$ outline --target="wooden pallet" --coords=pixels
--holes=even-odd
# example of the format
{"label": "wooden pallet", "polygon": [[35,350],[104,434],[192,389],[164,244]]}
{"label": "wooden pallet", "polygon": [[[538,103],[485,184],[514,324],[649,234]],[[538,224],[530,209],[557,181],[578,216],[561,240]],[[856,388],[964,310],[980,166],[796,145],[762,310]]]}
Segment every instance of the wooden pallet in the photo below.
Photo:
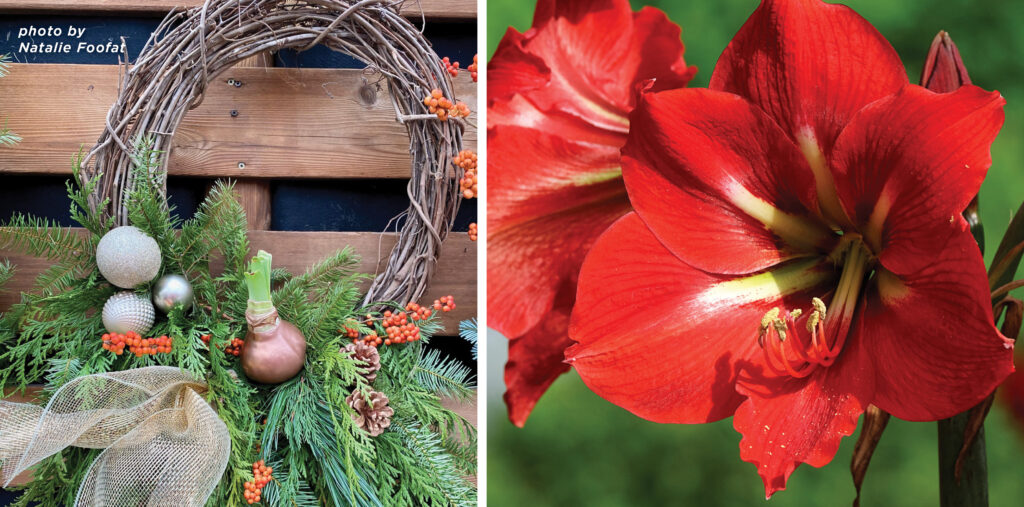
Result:
{"label": "wooden pallet", "polygon": [[[376,178],[407,179],[409,175],[408,138],[404,127],[397,123],[386,89],[366,81],[361,70],[274,68],[269,54],[253,57],[213,80],[202,105],[188,113],[174,138],[168,173],[173,176],[234,179],[249,220],[253,249],[263,248],[274,253],[275,264],[298,273],[338,248],[351,245],[362,258],[364,272],[375,273],[382,269],[396,238],[379,232],[295,232],[269,231],[271,213],[270,182],[273,178],[336,179]],[[54,175],[70,173],[70,159],[82,148],[90,148],[98,137],[117,92],[118,68],[112,65],[57,64],[13,64],[9,75],[0,80],[4,117],[9,128],[24,138],[15,148],[0,150],[0,174]],[[456,297],[457,310],[445,316],[445,334],[456,335],[458,321],[476,316],[476,244],[463,232],[453,232],[446,242],[425,301],[450,294]],[[143,2],[124,0],[0,0],[0,13],[53,13],[107,16],[149,14],[160,16],[173,9],[201,4],[201,0],[150,0]],[[473,20],[476,16],[476,0],[422,0],[405,2],[402,13],[416,18]],[[0,311],[8,307],[46,265],[45,261],[0,250],[0,258],[8,258],[20,268],[0,297]],[[476,85],[462,74],[455,82],[459,99],[471,105],[477,104]],[[471,127],[466,137],[466,148],[475,150],[476,132]],[[242,87],[226,85],[228,78],[242,81]]]}

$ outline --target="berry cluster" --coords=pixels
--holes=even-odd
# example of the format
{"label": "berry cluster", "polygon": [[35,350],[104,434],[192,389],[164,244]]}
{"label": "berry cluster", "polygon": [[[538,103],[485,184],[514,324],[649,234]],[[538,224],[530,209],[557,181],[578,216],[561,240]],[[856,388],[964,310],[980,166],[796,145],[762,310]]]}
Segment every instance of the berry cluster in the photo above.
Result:
{"label": "berry cluster", "polygon": [[116,333],[109,333],[102,336],[103,344],[103,348],[112,352],[116,355],[122,355],[126,346],[129,348],[129,352],[139,357],[161,353],[171,353],[173,345],[173,340],[165,335],[154,338],[143,338],[137,333],[130,331],[124,334]]}
{"label": "berry cluster", "polygon": [[457,77],[459,70],[460,65],[458,61],[451,62],[448,56],[442,58],[442,62],[445,66],[449,74],[453,77]]}
{"label": "berry cluster", "polygon": [[134,332],[130,330],[127,334],[111,333],[103,334],[102,339],[103,343],[102,348],[112,352],[116,355],[122,355],[124,347],[125,347],[128,340],[134,340],[134,337],[139,336]]}
{"label": "berry cluster", "polygon": [[433,306],[435,310],[440,310],[445,312],[449,312],[455,309],[456,305],[453,296],[449,295],[434,301]]}
{"label": "berry cluster", "polygon": [[380,346],[384,341],[378,336],[376,332],[371,332],[361,338],[357,337],[352,341],[357,342],[362,342],[367,345],[376,346],[374,347]]}
{"label": "berry cluster", "polygon": [[[404,312],[393,313],[385,310],[383,323],[385,331],[388,336],[384,341],[385,346],[394,343],[403,343],[417,341],[421,339],[419,328],[414,323],[410,323],[408,314]],[[419,320],[419,314],[417,311],[415,320]]]}
{"label": "berry cluster", "polygon": [[[244,347],[244,340],[237,338],[232,338],[229,344],[224,349],[224,353],[235,356],[240,356]],[[211,335],[207,334],[201,336],[202,341],[208,346],[211,339]]]}
{"label": "berry cluster", "polygon": [[468,233],[471,241],[477,241],[478,235],[478,225],[475,223],[470,223]]}
{"label": "berry cluster", "polygon": [[426,96],[423,100],[424,105],[428,106],[428,109],[431,114],[436,114],[440,120],[444,121],[450,118],[461,117],[467,117],[471,114],[467,105],[461,101],[454,103],[443,96],[443,92],[436,88],[432,90],[430,95]]}
{"label": "berry cluster", "polygon": [[473,58],[473,63],[468,66],[466,70],[470,71],[473,82],[477,82],[478,72],[477,73],[478,65],[478,55],[475,54]]}
{"label": "berry cluster", "polygon": [[464,169],[464,175],[460,181],[460,187],[463,193],[464,198],[469,199],[477,197],[478,193],[477,168],[477,154],[469,150],[461,150],[458,155],[453,158],[453,164]]}
{"label": "berry cluster", "polygon": [[253,464],[253,470],[254,480],[245,483],[244,486],[245,489],[244,496],[248,504],[253,504],[261,501],[262,490],[272,478],[272,474],[273,468],[264,466],[264,460],[259,460]]}
{"label": "berry cluster", "polygon": [[421,306],[420,304],[413,302],[407,303],[406,309],[413,321],[424,320],[431,316],[432,312],[428,307]]}
{"label": "berry cluster", "polygon": [[[355,339],[359,337],[359,331],[355,326],[355,322],[348,323],[353,327],[349,327],[348,325],[344,326],[344,331],[347,337]],[[339,333],[343,331],[339,330]]]}

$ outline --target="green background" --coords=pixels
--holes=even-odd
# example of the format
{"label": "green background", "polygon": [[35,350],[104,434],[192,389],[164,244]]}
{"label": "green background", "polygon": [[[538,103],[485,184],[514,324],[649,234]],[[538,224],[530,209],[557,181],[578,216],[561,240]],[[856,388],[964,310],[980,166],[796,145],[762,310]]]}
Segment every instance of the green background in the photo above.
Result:
{"label": "green background", "polygon": [[[488,500],[491,505],[567,506],[674,505],[714,506],[757,505],[764,503],[763,487],[753,465],[740,461],[738,450],[739,434],[733,430],[731,419],[708,425],[660,425],[642,420],[592,394],[573,372],[558,380],[540,402],[523,430],[508,423],[501,397],[506,340],[492,331],[488,338]],[[869,21],[893,44],[907,67],[911,81],[916,82],[932,39],[939,29],[949,31],[960,50],[974,83],[986,89],[998,89],[1007,98],[1006,123],[993,148],[994,164],[982,189],[981,203],[989,263],[1004,229],[1024,196],[1024,60],[1024,1],[853,0],[846,2]],[[936,424],[910,422],[891,420],[865,479],[862,506],[933,506],[938,504]],[[700,68],[691,86],[706,86],[715,63],[725,45],[759,3],[755,0],[681,0],[673,1],[633,2],[635,8],[647,4],[662,8],[683,30],[687,62]],[[997,405],[987,421],[991,506],[1024,506],[1024,428],[1013,422],[1005,409]],[[821,470],[803,464],[792,476],[785,491],[779,492],[767,503],[775,507],[850,505],[855,495],[848,468],[856,435],[845,439],[837,457]],[[487,7],[487,47],[491,55],[509,24],[524,32],[531,24],[533,0],[489,0]]]}

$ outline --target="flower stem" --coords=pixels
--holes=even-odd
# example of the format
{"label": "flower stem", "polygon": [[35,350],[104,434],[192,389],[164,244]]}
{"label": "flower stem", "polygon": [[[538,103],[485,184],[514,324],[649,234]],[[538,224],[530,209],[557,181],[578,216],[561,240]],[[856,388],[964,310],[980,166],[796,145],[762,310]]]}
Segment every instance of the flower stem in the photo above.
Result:
{"label": "flower stem", "polygon": [[967,411],[938,422],[939,469],[940,475],[940,506],[945,507],[985,507],[989,506],[988,497],[987,470],[984,428],[979,429],[974,441],[966,451],[961,464],[961,475],[958,481],[956,474],[956,463],[962,448],[968,423],[971,416],[971,411]]}

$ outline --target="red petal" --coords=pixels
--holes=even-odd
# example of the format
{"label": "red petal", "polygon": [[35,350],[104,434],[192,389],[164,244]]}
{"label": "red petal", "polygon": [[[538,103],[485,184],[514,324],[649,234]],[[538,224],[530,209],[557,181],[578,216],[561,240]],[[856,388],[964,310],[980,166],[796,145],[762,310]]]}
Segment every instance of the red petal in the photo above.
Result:
{"label": "red petal", "polygon": [[513,95],[543,87],[550,80],[550,71],[541,58],[524,50],[525,37],[510,26],[488,63],[488,105],[510,99]]}
{"label": "red petal", "polygon": [[916,421],[930,421],[946,418],[976,405],[1013,371],[1011,346],[995,327],[982,257],[971,235],[964,230],[954,234],[928,266],[913,275],[897,276],[883,269],[878,270],[869,290],[866,309],[860,315],[849,341],[862,341],[871,352],[877,376],[877,393],[873,404],[901,419]]}
{"label": "red petal", "polygon": [[594,393],[644,418],[659,422],[696,423],[714,421],[731,415],[742,399],[734,390],[737,364],[761,353],[757,343],[760,321],[767,311],[776,306],[808,307],[811,295],[825,293],[835,280],[829,260],[796,261],[762,274],[740,277],[712,275],[689,266],[664,247],[634,212],[617,221],[599,238],[583,264],[569,332],[576,344],[565,355]]}
{"label": "red petal", "polygon": [[492,82],[488,104],[489,182],[489,299],[492,303],[491,325],[513,338],[535,326],[550,309],[556,293],[567,285],[572,292],[582,257],[599,232],[629,209],[621,179],[619,154],[628,126],[627,115],[634,103],[637,84],[656,77],[664,85],[683,86],[694,71],[684,65],[678,27],[669,22],[661,12],[649,8],[633,14],[627,1],[572,2],[545,0],[538,4],[533,27],[522,35],[510,29],[488,66]]}
{"label": "red petal", "polygon": [[698,89],[682,89],[646,94],[631,118],[632,127],[627,145],[623,150],[625,179],[631,201],[645,223],[672,252],[694,267],[717,273],[749,273],[820,249],[829,250],[836,236],[807,210],[816,206],[813,174],[794,144],[764,113],[737,95]]}
{"label": "red petal", "polygon": [[738,94],[747,98],[762,108],[796,141],[801,137],[814,139],[820,152],[828,154],[835,138],[854,113],[873,101],[895,92],[909,81],[896,51],[873,26],[850,8],[817,0],[764,0],[731,41],[715,67],[709,87]]}
{"label": "red petal", "polygon": [[489,325],[513,339],[533,328],[551,310],[556,294],[563,289],[573,295],[580,264],[589,247],[605,228],[630,209],[619,174],[617,150],[611,147],[574,142],[533,129],[510,126],[489,128],[488,221],[488,282]]}
{"label": "red petal", "polygon": [[504,398],[509,414],[509,418],[517,427],[522,427],[538,400],[558,376],[568,371],[570,367],[564,361],[564,350],[572,344],[567,334],[572,298],[572,294],[567,292],[569,305],[557,306],[541,320],[537,326],[509,343],[509,358],[505,368],[505,379],[506,391]]}
{"label": "red petal", "polygon": [[827,368],[819,368],[806,379],[794,379],[790,377],[761,376],[760,366],[745,367],[738,378],[737,391],[748,398],[736,411],[733,423],[736,430],[744,435],[740,443],[740,454],[742,459],[755,465],[765,484],[766,498],[785,488],[787,479],[799,464],[806,463],[819,468],[828,464],[836,454],[842,437],[852,435],[856,429],[858,418],[870,401],[873,385],[870,361],[859,344],[848,342],[834,365]]}
{"label": "red petal", "polygon": [[888,269],[899,274],[914,272],[928,264],[958,226],[953,217],[958,216],[977,193],[991,163],[990,147],[1003,122],[1003,98],[996,92],[986,92],[976,86],[966,86],[953,93],[938,94],[915,85],[908,85],[899,93],[870,105],[858,114],[837,140],[831,162],[840,199],[847,214],[861,230]]}
{"label": "red petal", "polygon": [[550,77],[546,86],[537,86],[532,82],[521,85],[522,77],[511,75],[515,82],[511,84],[502,83],[492,97],[518,92],[526,97],[539,109],[550,114],[565,114],[583,119],[596,127],[624,134],[628,129],[627,115],[634,105],[636,83],[656,78],[663,86],[684,86],[696,70],[685,65],[679,27],[668,20],[663,13],[654,9],[646,9],[634,14],[626,0],[610,0],[599,2],[565,2],[552,0],[538,4],[533,27],[520,38],[511,33],[505,36],[511,39],[504,46],[515,47],[537,59],[530,61],[516,53],[512,62],[501,61],[497,52],[489,68],[498,67],[502,77],[518,64],[529,77],[538,75],[537,61],[542,62]]}

